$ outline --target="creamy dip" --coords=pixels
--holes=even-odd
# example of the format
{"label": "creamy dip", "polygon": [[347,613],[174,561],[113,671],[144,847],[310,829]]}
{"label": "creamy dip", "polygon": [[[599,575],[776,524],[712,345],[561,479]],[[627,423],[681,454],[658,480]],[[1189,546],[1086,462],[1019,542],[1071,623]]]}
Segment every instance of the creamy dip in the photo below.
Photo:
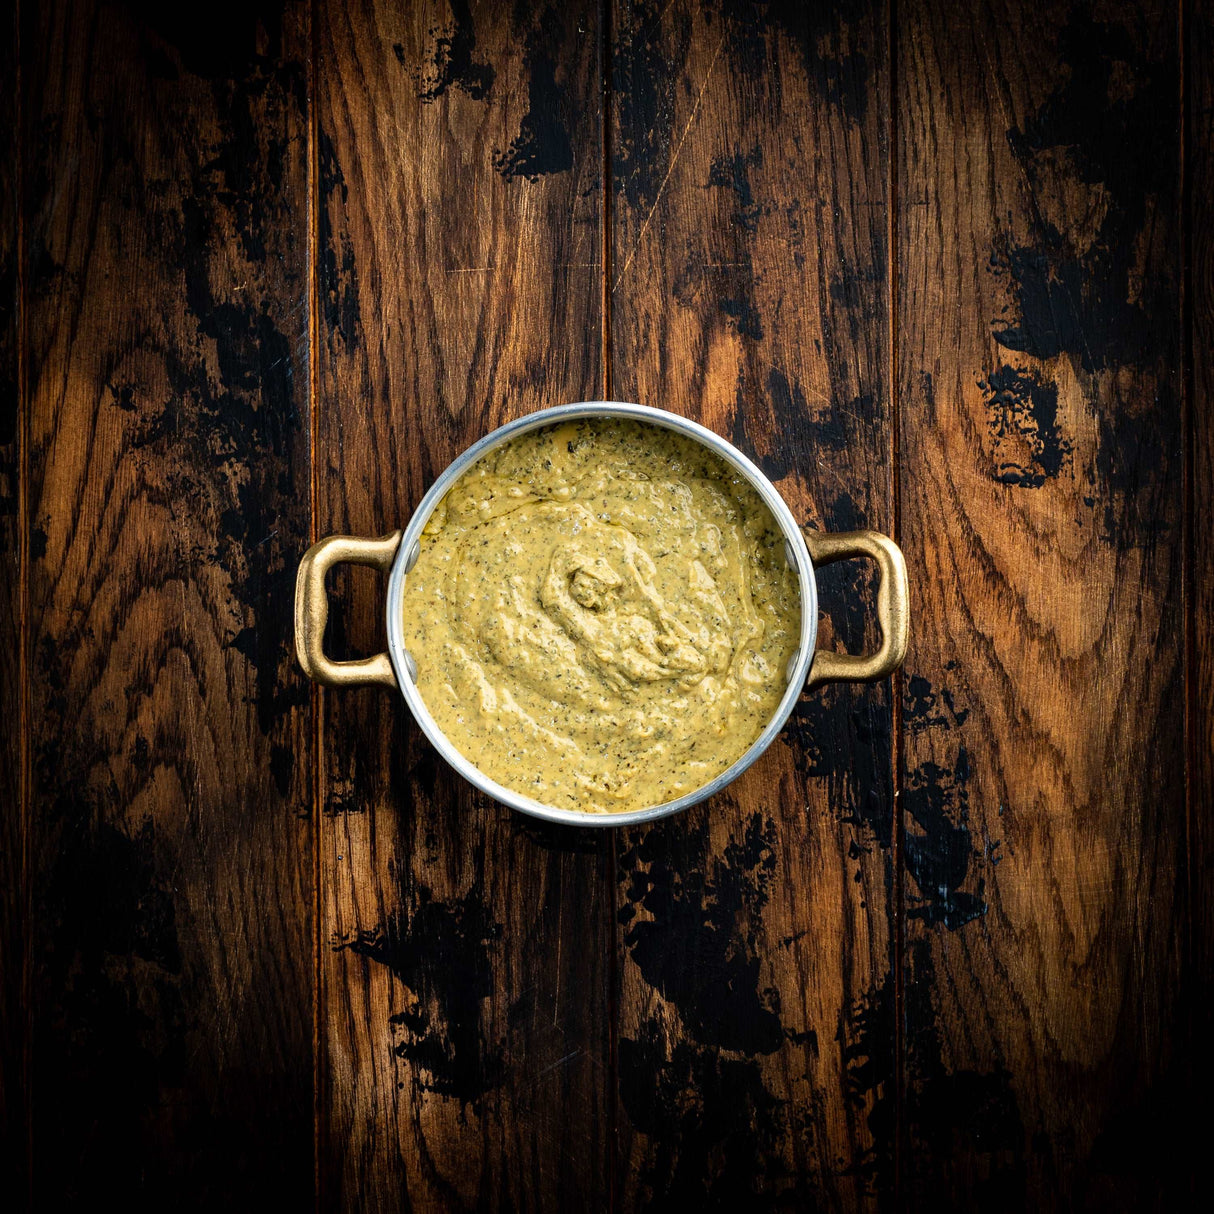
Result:
{"label": "creamy dip", "polygon": [[524,433],[487,454],[452,487],[429,520],[403,594],[405,643],[417,665],[417,688],[436,723],[465,758],[500,785],[551,806],[594,812],[621,812],[663,803],[701,787],[743,755],[773,715],[786,689],[785,668],[800,639],[800,588],[785,559],[783,537],[768,508],[744,478],[710,450],[675,431],[631,420],[596,417]]}

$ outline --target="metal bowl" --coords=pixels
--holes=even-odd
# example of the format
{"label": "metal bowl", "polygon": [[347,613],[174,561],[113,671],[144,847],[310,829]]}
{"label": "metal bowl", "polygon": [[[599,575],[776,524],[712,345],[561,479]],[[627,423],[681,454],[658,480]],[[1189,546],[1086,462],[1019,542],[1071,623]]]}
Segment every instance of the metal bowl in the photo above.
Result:
{"label": "metal bowl", "polygon": [[[586,402],[549,408],[511,422],[472,445],[444,471],[424,497],[404,530],[376,539],[334,535],[320,541],[305,554],[298,569],[296,595],[296,650],[302,668],[314,681],[329,686],[380,684],[399,689],[418,723],[441,756],[470,783],[511,808],[547,821],[586,826],[615,826],[646,822],[678,812],[720,791],[757,760],[784,726],[803,688],[834,681],[873,681],[889,675],[904,660],[908,631],[908,585],[903,555],[891,539],[873,530],[844,533],[803,532],[772,482],[732,444],[703,426],[666,411],[630,403]],[[575,418],[627,418],[673,430],[704,445],[743,475],[764,501],[783,533],[787,560],[799,578],[801,609],[800,643],[786,669],[787,687],[778,707],[757,739],[728,769],[695,791],[668,802],[633,811],[604,813],[554,808],[505,787],[485,775],[447,739],[428,710],[416,685],[416,662],[404,646],[402,600],[406,578],[419,556],[421,532],[450,487],[484,455],[511,438],[538,428]],[[875,559],[881,571],[876,608],[883,640],[874,655],[858,656],[815,650],[818,619],[815,567],[855,555]],[[386,601],[388,651],[364,660],[339,662],[324,656],[322,644],[329,611],[324,582],[327,570],[340,563],[362,564],[390,572]]]}

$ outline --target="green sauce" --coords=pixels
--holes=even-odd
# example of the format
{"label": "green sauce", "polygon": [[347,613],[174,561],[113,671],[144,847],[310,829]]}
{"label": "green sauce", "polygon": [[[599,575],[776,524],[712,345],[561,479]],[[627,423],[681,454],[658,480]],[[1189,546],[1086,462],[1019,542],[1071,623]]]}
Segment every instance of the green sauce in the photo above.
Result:
{"label": "green sauce", "polygon": [[418,666],[417,686],[436,723],[464,756],[497,783],[554,807],[592,812],[622,812],[673,800],[706,784],[744,754],[773,715],[786,689],[785,669],[800,640],[800,599],[796,575],[787,567],[780,528],[749,482],[707,448],[674,431],[625,419],[590,419],[537,430],[508,441],[478,462],[449,491],[424,530],[418,561],[407,577],[404,595],[405,641]]}

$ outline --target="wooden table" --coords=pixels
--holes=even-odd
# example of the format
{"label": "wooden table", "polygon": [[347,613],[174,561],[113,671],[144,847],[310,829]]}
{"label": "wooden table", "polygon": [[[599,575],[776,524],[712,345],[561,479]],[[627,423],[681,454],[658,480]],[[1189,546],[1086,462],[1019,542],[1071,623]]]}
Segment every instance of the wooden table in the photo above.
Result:
{"label": "wooden table", "polygon": [[[213,2],[207,6],[22,0],[2,36],[0,406],[0,712],[0,1066],[6,1207],[83,1208],[117,1195],[126,1209],[554,1210],[1189,1209],[1209,1190],[1203,1121],[1182,1102],[1210,1088],[1214,845],[1213,17],[1207,0],[1146,5],[860,0],[847,6],[684,0],[555,5]],[[808,527],[891,532],[911,568],[914,631],[906,669],[890,683],[807,695],[777,745],[724,795],[648,830],[548,829],[478,796],[436,758],[396,695],[311,688],[292,656],[294,569],[310,541],[336,531],[375,536],[403,524],[436,474],[488,428],[546,405],[598,397],[643,401],[699,419],[755,457]],[[335,580],[330,649],[347,656],[382,649],[383,580],[349,569]],[[874,641],[871,576],[858,563],[824,571],[822,644],[857,649]]]}

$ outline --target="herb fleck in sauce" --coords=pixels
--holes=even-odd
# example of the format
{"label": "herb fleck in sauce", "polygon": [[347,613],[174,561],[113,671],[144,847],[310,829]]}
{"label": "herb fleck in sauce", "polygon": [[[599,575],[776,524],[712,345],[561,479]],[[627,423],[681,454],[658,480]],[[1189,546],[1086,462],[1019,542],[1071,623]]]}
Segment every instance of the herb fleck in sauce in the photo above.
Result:
{"label": "herb fleck in sauce", "polygon": [[800,601],[796,575],[785,565],[783,536],[766,506],[746,480],[707,448],[671,430],[623,419],[589,419],[528,432],[489,453],[456,483],[430,518],[404,592],[405,641],[418,666],[418,688],[436,722],[457,749],[494,781],[552,807],[616,813],[656,805],[697,789],[729,767],[756,739],[784,696],[786,666],[799,641]]}

